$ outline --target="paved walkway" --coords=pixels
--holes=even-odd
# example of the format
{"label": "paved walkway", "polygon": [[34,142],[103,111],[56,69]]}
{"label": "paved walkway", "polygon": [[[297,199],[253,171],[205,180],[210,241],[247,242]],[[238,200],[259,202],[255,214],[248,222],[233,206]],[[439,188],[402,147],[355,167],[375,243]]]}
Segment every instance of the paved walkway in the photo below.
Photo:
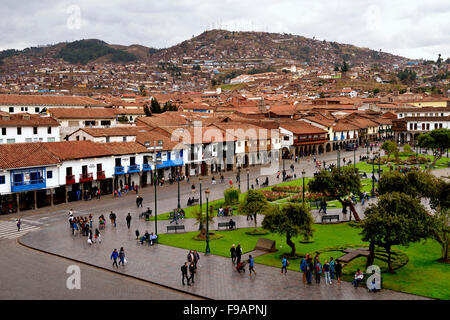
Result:
{"label": "paved walkway", "polygon": [[[132,228],[128,230],[124,222],[118,224],[117,228],[113,228],[109,224],[102,233],[102,243],[89,246],[86,238],[79,235],[73,237],[66,221],[27,234],[20,239],[20,243],[33,248],[109,270],[113,270],[110,256],[113,248],[124,247],[128,263],[123,267],[119,267],[118,272],[122,274],[134,277],[208,298],[215,299],[245,300],[318,299],[386,299],[390,300],[409,299],[426,299],[421,297],[383,289],[380,293],[370,293],[364,288],[354,288],[350,283],[344,282],[339,286],[335,283],[326,286],[324,282],[318,285],[306,286],[301,282],[301,273],[290,271],[286,274],[281,275],[278,268],[255,264],[257,276],[250,279],[248,273],[238,273],[228,258],[213,255],[209,256],[201,254],[194,286],[182,286],[180,267],[186,259],[187,250],[162,245],[142,246],[135,239],[134,230],[148,228],[151,232],[151,227],[154,223],[134,222]],[[239,227],[253,225],[252,221],[248,221],[242,216],[234,216]],[[183,222],[188,230],[197,228],[190,219]],[[247,259],[247,254],[242,257]]]}

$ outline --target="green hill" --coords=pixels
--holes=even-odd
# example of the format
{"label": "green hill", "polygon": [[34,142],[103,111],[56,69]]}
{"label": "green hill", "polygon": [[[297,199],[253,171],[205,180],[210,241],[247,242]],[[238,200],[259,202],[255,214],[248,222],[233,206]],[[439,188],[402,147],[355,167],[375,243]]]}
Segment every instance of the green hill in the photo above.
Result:
{"label": "green hill", "polygon": [[106,56],[110,62],[125,62],[136,61],[138,58],[134,55],[130,53],[110,47],[108,44],[100,40],[92,39],[87,40],[81,40],[68,43],[62,48],[56,56],[57,58],[61,58],[70,63],[77,64],[82,64],[84,65],[99,58]]}

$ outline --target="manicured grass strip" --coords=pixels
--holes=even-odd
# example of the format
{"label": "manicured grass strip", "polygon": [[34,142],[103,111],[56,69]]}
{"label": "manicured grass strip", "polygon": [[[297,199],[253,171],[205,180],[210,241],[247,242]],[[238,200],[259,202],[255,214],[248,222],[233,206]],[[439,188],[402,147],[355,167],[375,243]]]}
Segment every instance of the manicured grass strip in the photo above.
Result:
{"label": "manicured grass strip", "polygon": [[[408,247],[397,246],[393,247],[405,253],[410,260],[394,274],[382,273],[383,288],[435,298],[446,300],[450,299],[450,265],[437,262],[440,257],[440,245],[435,241],[430,239],[424,243],[418,243],[412,244]],[[210,241],[211,254],[229,257],[229,250],[232,244],[241,244],[244,254],[254,250],[257,240],[261,237],[268,238],[276,241],[277,252],[264,255],[255,258],[255,262],[279,268],[281,267],[281,256],[290,252],[290,248],[285,241],[285,237],[277,234],[269,233],[263,236],[256,236],[248,235],[244,232],[253,230],[253,228],[241,228],[234,231],[210,231],[224,236],[220,239]],[[301,237],[292,239],[296,246],[297,254],[304,255],[308,253],[314,255],[315,251],[338,246],[367,246],[368,244],[361,241],[360,229],[350,226],[346,223],[336,224],[314,224],[315,233],[311,243],[303,244]],[[200,232],[194,232],[175,234],[160,234],[159,243],[189,250],[205,251],[206,245],[205,241],[199,241],[192,238]],[[344,267],[344,271],[351,274],[358,268],[365,270],[365,258],[357,258]],[[321,263],[333,256],[335,259],[343,255],[339,250],[321,253]],[[287,269],[299,271],[300,259],[293,259]],[[384,267],[386,262],[376,259],[374,263]],[[351,276],[345,276],[345,280],[351,280]],[[215,225],[210,229],[215,229]]]}

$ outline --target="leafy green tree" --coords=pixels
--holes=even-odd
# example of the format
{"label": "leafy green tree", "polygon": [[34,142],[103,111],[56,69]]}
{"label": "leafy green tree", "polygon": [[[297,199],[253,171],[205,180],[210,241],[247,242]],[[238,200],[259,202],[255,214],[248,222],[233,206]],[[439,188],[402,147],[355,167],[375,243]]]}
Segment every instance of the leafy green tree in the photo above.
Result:
{"label": "leafy green tree", "polygon": [[344,59],[342,66],[341,65],[341,70],[342,72],[346,72],[349,71],[350,67],[349,69],[349,66],[345,60]]}
{"label": "leafy green tree", "polygon": [[[388,255],[388,268],[390,273],[394,272],[392,267],[391,252],[392,245],[401,245],[406,246],[414,242],[431,237],[434,226],[433,216],[429,215],[417,199],[412,198],[406,194],[395,192],[380,196],[376,205],[371,204],[365,211],[366,218],[362,223],[362,240],[370,242],[370,249],[373,250],[375,245],[385,248]],[[374,252],[370,253],[369,258],[374,257]]]}
{"label": "leafy green tree", "polygon": [[161,108],[159,103],[156,98],[152,98],[151,101],[150,110],[152,114],[156,114],[161,113],[163,112]]}
{"label": "leafy green tree", "polygon": [[430,132],[419,135],[418,139],[418,143],[420,147],[424,148],[428,148],[432,150],[433,154],[433,161],[432,166],[435,166],[436,162],[441,158],[443,154],[450,146],[450,129],[442,128],[440,129],[435,129]]}
{"label": "leafy green tree", "polygon": [[327,170],[322,170],[308,182],[308,187],[311,193],[323,193],[327,197],[331,197],[339,201],[342,205],[346,205],[350,207],[350,209],[354,216],[356,221],[360,220],[359,216],[354,207],[353,203],[343,199],[351,194],[360,194],[361,186],[360,176],[356,168],[345,166],[347,167],[335,168],[337,167],[332,168],[331,172]]}
{"label": "leafy green tree", "polygon": [[[199,236],[203,238],[206,238],[206,224],[207,220],[206,217],[206,213],[204,213],[199,209],[194,212],[194,215],[196,222],[195,224],[198,224],[200,227],[200,232]],[[211,214],[208,214],[208,220],[210,224],[213,223],[213,215]],[[212,213],[213,211],[214,210],[212,205],[211,204],[209,213],[210,211]]]}
{"label": "leafy green tree", "polygon": [[403,147],[404,152],[409,153],[413,152],[412,151],[412,149],[410,145],[409,144],[405,144]]}
{"label": "leafy green tree", "polygon": [[376,95],[380,92],[380,89],[378,88],[374,88],[373,90],[373,94]]}
{"label": "leafy green tree", "polygon": [[152,115],[152,114],[149,108],[148,104],[145,104],[144,107],[144,111],[146,115],[146,117],[151,117]]}
{"label": "leafy green tree", "polygon": [[178,109],[175,104],[174,106],[171,101],[167,101],[164,105],[162,110],[163,112],[170,111],[177,111]]}
{"label": "leafy green tree", "polygon": [[431,196],[430,201],[430,205],[435,211],[436,221],[437,219],[436,227],[434,231],[434,235],[435,239],[441,246],[441,261],[445,263],[449,263],[450,232],[450,183],[443,180],[444,179],[440,179],[435,185],[435,193]]}
{"label": "leafy green tree", "polygon": [[300,235],[302,235],[306,238],[311,237],[313,233],[313,220],[308,204],[300,204],[288,203],[281,206],[276,205],[271,207],[270,211],[267,211],[262,223],[264,229],[286,236],[286,242],[291,248],[290,256],[295,256],[296,248],[295,244],[291,239]]}
{"label": "leafy green tree", "polygon": [[430,173],[423,171],[411,171],[405,174],[395,171],[390,172],[385,172],[381,177],[378,184],[378,190],[379,194],[388,194],[394,192],[402,192],[412,197],[419,198],[425,197],[429,199],[434,196],[436,184],[438,183],[438,179]]}
{"label": "leafy green tree", "polygon": [[269,207],[269,203],[264,195],[261,191],[257,190],[250,189],[247,193],[244,199],[240,204],[239,208],[239,212],[244,215],[250,216],[254,216],[255,230],[257,226],[257,214],[262,214],[267,211]]}
{"label": "leafy green tree", "polygon": [[388,158],[389,159],[392,153],[393,154],[398,153],[398,148],[396,143],[392,141],[388,140],[389,141],[385,141],[381,147],[386,153]]}

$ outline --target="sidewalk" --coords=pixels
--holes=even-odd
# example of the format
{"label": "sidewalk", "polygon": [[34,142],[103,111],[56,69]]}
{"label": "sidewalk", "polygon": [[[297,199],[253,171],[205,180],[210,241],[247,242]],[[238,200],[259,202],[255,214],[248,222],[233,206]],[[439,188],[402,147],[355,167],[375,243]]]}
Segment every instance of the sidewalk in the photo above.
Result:
{"label": "sidewalk", "polygon": [[[228,258],[213,255],[207,256],[201,253],[195,283],[190,286],[182,286],[180,267],[186,261],[187,250],[158,244],[153,246],[141,245],[135,239],[134,230],[148,228],[150,232],[152,227],[145,222],[132,220],[132,229],[127,229],[124,221],[119,222],[117,228],[112,228],[110,223],[102,233],[102,243],[89,246],[86,238],[79,235],[73,237],[66,221],[55,224],[49,227],[27,234],[20,239],[20,243],[38,250],[109,270],[113,270],[110,258],[111,253],[114,248],[124,247],[128,262],[125,266],[118,269],[119,273],[212,299],[249,300],[261,300],[304,299],[308,300],[323,299],[359,299],[379,300],[384,299],[394,300],[415,299],[427,299],[421,297],[388,290],[383,290],[377,293],[370,293],[364,288],[354,288],[350,283],[344,282],[339,286],[335,283],[326,286],[323,280],[320,285],[305,286],[301,281],[302,273],[290,271],[286,274],[280,275],[280,269],[258,264],[254,265],[258,276],[249,278],[248,273],[238,273]],[[245,216],[234,216],[239,227],[252,226],[253,221],[247,221]],[[190,219],[184,221],[187,231],[198,230],[197,226]],[[161,233],[165,231],[164,224],[170,222],[164,221],[159,229]],[[248,258],[246,253],[242,259]],[[148,222],[153,226],[155,222]]]}

